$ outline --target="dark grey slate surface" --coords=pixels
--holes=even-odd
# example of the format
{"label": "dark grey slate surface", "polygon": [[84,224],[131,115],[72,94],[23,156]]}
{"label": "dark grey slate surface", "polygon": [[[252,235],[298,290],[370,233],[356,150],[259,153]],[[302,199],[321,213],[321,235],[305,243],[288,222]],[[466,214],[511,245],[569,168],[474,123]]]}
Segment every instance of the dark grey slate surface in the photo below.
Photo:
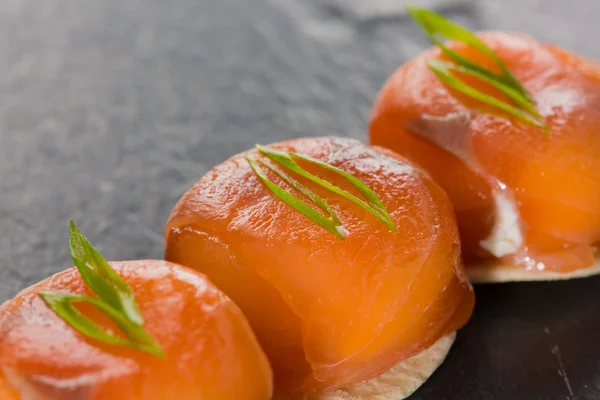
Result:
{"label": "dark grey slate surface", "polygon": [[[70,265],[66,245],[67,222],[71,217],[109,259],[160,258],[163,252],[162,231],[167,215],[179,196],[212,165],[258,142],[269,142],[298,136],[333,134],[364,138],[370,105],[386,76],[425,45],[422,35],[404,17],[364,18],[324,0],[3,0],[0,4],[0,302],[11,297],[19,290]],[[577,282],[479,287],[477,310],[469,326],[463,330],[446,363],[416,395],[416,399],[600,399],[600,278]],[[524,31],[600,60],[600,2],[596,0],[474,0],[475,7],[457,8],[450,14],[475,29],[491,28]]]}

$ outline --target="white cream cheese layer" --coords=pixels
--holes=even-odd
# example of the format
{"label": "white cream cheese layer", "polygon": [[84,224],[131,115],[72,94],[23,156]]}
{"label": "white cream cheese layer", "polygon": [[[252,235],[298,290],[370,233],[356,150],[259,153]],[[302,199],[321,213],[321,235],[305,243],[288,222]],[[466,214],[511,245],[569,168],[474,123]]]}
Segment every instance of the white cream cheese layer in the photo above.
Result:
{"label": "white cream cheese layer", "polygon": [[499,258],[516,252],[522,244],[523,240],[520,224],[519,214],[512,199],[504,191],[494,190],[493,194],[495,206],[495,219],[493,228],[489,236],[480,242],[481,247],[493,255]]}

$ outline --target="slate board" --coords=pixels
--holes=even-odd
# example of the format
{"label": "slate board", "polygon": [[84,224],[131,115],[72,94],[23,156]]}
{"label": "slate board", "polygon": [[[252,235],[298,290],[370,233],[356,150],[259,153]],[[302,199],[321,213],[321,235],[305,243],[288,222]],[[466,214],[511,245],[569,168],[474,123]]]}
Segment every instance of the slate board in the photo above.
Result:
{"label": "slate board", "polygon": [[[21,289],[69,265],[66,240],[67,222],[71,217],[109,259],[161,258],[163,250],[162,231],[168,213],[180,195],[213,165],[250,146],[293,137],[331,134],[364,139],[370,106],[383,80],[398,66],[427,45],[421,33],[399,13],[360,15],[363,8],[327,0],[3,0],[0,4],[0,302],[10,298]],[[477,287],[477,309],[468,327],[461,331],[448,359],[413,399],[569,399],[588,400],[600,398],[600,278],[545,284],[514,284]],[[524,31],[600,60],[600,3],[596,0],[479,0],[471,7],[454,8],[450,15],[474,29],[491,28]]]}

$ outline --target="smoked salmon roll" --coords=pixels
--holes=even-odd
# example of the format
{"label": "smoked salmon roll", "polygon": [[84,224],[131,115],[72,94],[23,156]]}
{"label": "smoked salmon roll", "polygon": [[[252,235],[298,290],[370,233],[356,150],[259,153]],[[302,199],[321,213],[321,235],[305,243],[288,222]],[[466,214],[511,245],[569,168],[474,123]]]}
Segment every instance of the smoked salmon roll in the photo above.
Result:
{"label": "smoked salmon roll", "polygon": [[250,322],[272,365],[277,399],[403,399],[419,387],[443,360],[454,338],[454,332],[468,321],[474,305],[474,293],[459,259],[460,243],[452,207],[447,195],[424,173],[393,152],[368,146],[351,139],[323,137],[297,139],[257,148],[233,157],[209,171],[177,202],[166,227],[166,259],[203,272],[240,307]]}
{"label": "smoked salmon roll", "polygon": [[107,263],[92,248],[79,246],[80,258],[74,258],[79,267],[65,270],[23,291],[13,299],[0,306],[0,400],[214,400],[237,399],[270,400],[272,390],[272,374],[268,361],[245,318],[236,305],[200,273],[166,261],[151,260]]}
{"label": "smoked salmon roll", "polygon": [[[600,273],[600,264],[597,260],[597,246],[600,239],[600,75],[600,65],[563,49],[542,43],[528,36],[503,32],[484,32],[476,35],[428,10],[412,8],[410,13],[438,46],[424,52],[395,71],[383,86],[374,105],[370,125],[370,143],[395,151],[421,167],[446,191],[452,201],[458,222],[467,272],[474,282],[565,279]],[[445,43],[440,36],[453,40]]]}

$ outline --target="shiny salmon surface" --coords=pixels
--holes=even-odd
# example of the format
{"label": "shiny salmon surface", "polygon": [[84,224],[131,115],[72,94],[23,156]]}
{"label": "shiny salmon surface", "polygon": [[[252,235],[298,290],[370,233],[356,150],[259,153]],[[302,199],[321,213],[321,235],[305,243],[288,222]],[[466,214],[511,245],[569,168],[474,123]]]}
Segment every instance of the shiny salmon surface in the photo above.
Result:
{"label": "shiny salmon surface", "polygon": [[[173,210],[166,229],[166,258],[203,272],[240,306],[253,327],[273,366],[276,393],[287,399],[323,392],[377,376],[398,362],[427,348],[442,336],[463,326],[472,312],[474,296],[459,260],[459,238],[450,202],[444,192],[428,177],[392,152],[372,148],[352,139],[330,138],[310,138],[279,143],[273,146],[292,151],[324,161],[358,178],[375,192],[387,208],[398,229],[395,233],[370,214],[343,198],[295,176],[328,202],[337,214],[349,235],[342,241],[274,196],[252,171],[245,157],[249,154],[258,156],[256,150],[237,155],[212,169],[185,194]],[[339,176],[299,161],[306,170],[348,191],[354,191]],[[270,180],[286,187],[276,175],[270,173]]]}
{"label": "shiny salmon surface", "polygon": [[[529,269],[557,271],[570,271],[592,265],[595,254],[595,246],[600,239],[600,93],[600,67],[594,62],[556,47],[546,45],[526,36],[497,32],[480,33],[480,38],[499,56],[513,73],[533,95],[538,110],[546,120],[551,130],[549,134],[534,126],[481,112],[481,105],[463,97],[444,86],[428,68],[428,60],[442,57],[438,49],[426,51],[396,71],[384,85],[374,106],[370,128],[370,143],[392,149],[423,167],[449,195],[456,211],[466,262],[492,257],[480,244],[489,235],[498,217],[494,207],[494,190],[501,188],[508,193],[518,213],[523,239],[517,251],[502,256],[505,261]],[[494,64],[476,51],[461,44],[449,43],[450,47],[471,59],[493,69]],[[494,96],[501,97],[490,88],[471,79],[473,85]]]}
{"label": "shiny salmon surface", "polygon": [[[134,261],[109,263],[132,288],[145,321],[145,329],[153,336],[166,352],[165,360],[127,347],[111,346],[88,338],[75,331],[54,313],[36,293],[43,291],[56,291],[72,293],[89,293],[76,269],[70,269],[53,276],[22,292],[14,299],[0,306],[0,400],[153,400],[244,399],[267,400],[271,398],[272,380],[270,367],[246,320],[238,308],[202,275],[196,272],[165,261]],[[110,320],[88,306],[79,308],[86,315],[107,328],[117,330]]]}

